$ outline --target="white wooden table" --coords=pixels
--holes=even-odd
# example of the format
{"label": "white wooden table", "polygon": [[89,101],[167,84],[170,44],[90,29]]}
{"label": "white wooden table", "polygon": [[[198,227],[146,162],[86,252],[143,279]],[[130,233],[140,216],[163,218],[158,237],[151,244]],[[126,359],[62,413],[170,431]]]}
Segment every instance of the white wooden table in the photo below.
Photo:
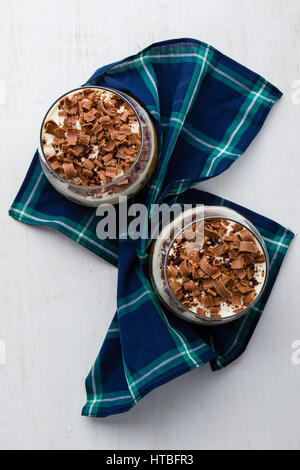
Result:
{"label": "white wooden table", "polygon": [[0,340],[6,344],[6,364],[0,364],[0,449],[194,449],[248,449],[281,448],[295,449],[300,447],[300,365],[293,364],[291,343],[300,337],[299,284],[299,240],[295,239],[282,267],[276,286],[246,353],[232,365],[219,373],[211,373],[208,366],[194,371],[154,391],[128,413],[101,420],[82,418],[80,412],[85,400],[84,380],[99,350],[115,308],[116,269],[62,235],[53,231],[25,226],[7,217],[7,211],[22,181],[36,146],[40,120],[49,103],[66,90],[81,84],[100,66],[130,55],[153,42],[178,37],[194,37],[209,43],[267,78],[284,92],[284,96],[274,107],[263,129],[249,150],[224,174],[201,186],[206,189],[245,205],[299,232],[300,170],[299,145],[299,106],[294,87],[300,79],[300,0],[114,0],[54,0],[47,2],[36,0],[0,0],[0,82],[1,202],[0,283],[1,295]]}

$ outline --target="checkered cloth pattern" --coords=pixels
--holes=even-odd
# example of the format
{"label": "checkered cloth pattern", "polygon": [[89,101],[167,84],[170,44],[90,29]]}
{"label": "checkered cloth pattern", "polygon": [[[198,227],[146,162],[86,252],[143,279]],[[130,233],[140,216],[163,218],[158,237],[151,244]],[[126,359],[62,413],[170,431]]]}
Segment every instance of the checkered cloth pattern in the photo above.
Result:
{"label": "checkered cloth pattern", "polygon": [[158,300],[149,281],[148,268],[150,239],[138,239],[101,240],[96,236],[96,229],[99,219],[95,209],[77,205],[64,198],[49,184],[43,173],[36,153],[20,190],[9,211],[10,215],[17,220],[28,224],[53,227],[108,261],[118,267],[117,311],[114,316],[99,354],[86,380],[87,401],[81,413],[86,416],[102,417],[127,411],[151,390],[188,371],[209,362],[213,371],[224,368],[244,351],[266,304],[286,252],[294,234],[275,222],[229,201],[194,188],[195,184],[222,173],[245,151],[259,131],[275,101],[281,96],[281,92],[263,78],[206,44],[192,39],[180,39],[154,44],[136,55],[98,69],[86,84],[108,87],[124,91],[140,101],[152,117],[157,131],[159,144],[159,159],[154,173],[149,183],[132,201],[150,205],[154,203],[197,203],[228,206],[240,212],[254,224],[264,238],[271,261],[270,273],[265,290],[259,301],[245,317],[224,325],[212,327],[192,325],[172,315]]}

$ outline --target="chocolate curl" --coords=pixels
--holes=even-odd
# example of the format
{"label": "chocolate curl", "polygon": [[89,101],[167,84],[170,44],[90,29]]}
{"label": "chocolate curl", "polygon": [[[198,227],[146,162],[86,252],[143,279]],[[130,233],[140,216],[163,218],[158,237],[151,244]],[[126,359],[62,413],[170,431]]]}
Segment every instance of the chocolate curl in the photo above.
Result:
{"label": "chocolate curl", "polygon": [[65,163],[62,165],[64,173],[66,178],[71,179],[76,177],[77,175],[77,173],[73,165],[73,163]]}

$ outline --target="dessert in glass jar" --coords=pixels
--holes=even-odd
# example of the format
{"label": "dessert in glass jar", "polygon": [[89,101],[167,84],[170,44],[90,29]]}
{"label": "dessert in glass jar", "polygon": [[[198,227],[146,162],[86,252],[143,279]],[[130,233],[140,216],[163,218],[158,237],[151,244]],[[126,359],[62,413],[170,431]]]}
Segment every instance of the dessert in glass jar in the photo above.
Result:
{"label": "dessert in glass jar", "polygon": [[237,212],[225,207],[211,206],[200,206],[185,211],[162,229],[158,238],[154,244],[150,264],[151,279],[156,292],[164,304],[175,314],[189,321],[200,324],[213,325],[225,323],[239,318],[249,312],[249,309],[255,305],[265,288],[269,269],[268,255],[263,239],[251,222]]}
{"label": "dessert in glass jar", "polygon": [[61,193],[69,199],[80,204],[91,206],[97,206],[104,203],[117,203],[120,196],[132,197],[147,183],[154,169],[157,156],[157,140],[154,126],[146,110],[133,98],[122,92],[106,88],[93,86],[77,88],[63,95],[52,105],[43,120],[40,133],[39,151],[40,161],[45,174],[51,184]]}

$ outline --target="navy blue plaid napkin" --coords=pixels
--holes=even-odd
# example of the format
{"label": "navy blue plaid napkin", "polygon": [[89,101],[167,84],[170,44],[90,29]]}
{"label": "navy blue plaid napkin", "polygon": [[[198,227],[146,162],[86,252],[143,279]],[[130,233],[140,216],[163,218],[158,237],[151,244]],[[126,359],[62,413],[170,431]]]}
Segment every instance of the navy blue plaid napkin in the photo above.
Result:
{"label": "navy blue plaid napkin", "polygon": [[261,128],[272,106],[281,95],[279,90],[260,76],[239,64],[205,43],[190,39],[180,39],[154,44],[136,55],[97,70],[86,85],[97,85],[123,90],[141,102],[153,118],[159,138],[160,155],[155,172],[150,182],[132,202],[142,202],[148,206],[152,203],[188,202],[230,206],[246,216],[262,234],[270,256],[271,270],[267,286],[259,302],[247,315],[236,321],[221,326],[209,327],[192,325],[170,314],[157,298],[149,282],[148,270],[149,240],[101,240],[97,238],[96,227],[99,220],[94,209],[77,205],[67,200],[53,189],[44,176],[36,153],[18,194],[9,211],[11,217],[28,224],[50,226],[60,231],[111,263],[118,267],[118,307],[98,356],[86,380],[87,400],[82,412],[84,416],[101,417],[129,410],[146,394],[155,388],[186,372],[209,362],[213,370],[223,368],[235,359],[245,350],[266,303],[289,245],[294,234],[275,222],[224,199],[192,188],[195,184],[222,173],[245,151]]}

